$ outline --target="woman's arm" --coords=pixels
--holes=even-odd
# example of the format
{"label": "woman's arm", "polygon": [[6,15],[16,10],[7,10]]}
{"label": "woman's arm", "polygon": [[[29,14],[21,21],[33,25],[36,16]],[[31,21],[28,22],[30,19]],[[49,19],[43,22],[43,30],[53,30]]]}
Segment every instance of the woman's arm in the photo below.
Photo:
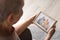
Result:
{"label": "woman's arm", "polygon": [[55,32],[55,27],[57,26],[53,26],[48,33],[45,39],[46,40],[50,40]]}
{"label": "woman's arm", "polygon": [[18,35],[19,35],[31,24],[34,19],[35,19],[36,15],[35,15],[31,17],[26,20],[22,23],[16,26],[15,29]]}

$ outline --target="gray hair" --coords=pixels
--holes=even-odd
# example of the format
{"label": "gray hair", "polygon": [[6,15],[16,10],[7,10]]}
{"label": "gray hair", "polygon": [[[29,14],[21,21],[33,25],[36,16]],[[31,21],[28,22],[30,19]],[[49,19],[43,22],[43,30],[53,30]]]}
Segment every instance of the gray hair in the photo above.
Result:
{"label": "gray hair", "polygon": [[14,13],[18,12],[21,4],[21,0],[0,0],[0,21],[2,21],[6,19],[10,13],[11,12],[16,12]]}

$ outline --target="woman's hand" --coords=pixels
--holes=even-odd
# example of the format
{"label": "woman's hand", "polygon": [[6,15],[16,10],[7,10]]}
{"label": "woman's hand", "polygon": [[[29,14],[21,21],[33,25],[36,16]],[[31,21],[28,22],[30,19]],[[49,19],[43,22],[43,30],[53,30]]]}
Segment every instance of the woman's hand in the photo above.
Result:
{"label": "woman's hand", "polygon": [[49,31],[45,39],[46,40],[50,40],[53,35],[55,32],[55,30],[56,26],[54,25]]}
{"label": "woman's hand", "polygon": [[55,30],[56,26],[53,26],[49,31],[48,33],[51,37],[55,32]]}
{"label": "woman's hand", "polygon": [[31,17],[32,19],[32,23],[33,23],[35,18],[40,14],[38,13],[37,13]]}

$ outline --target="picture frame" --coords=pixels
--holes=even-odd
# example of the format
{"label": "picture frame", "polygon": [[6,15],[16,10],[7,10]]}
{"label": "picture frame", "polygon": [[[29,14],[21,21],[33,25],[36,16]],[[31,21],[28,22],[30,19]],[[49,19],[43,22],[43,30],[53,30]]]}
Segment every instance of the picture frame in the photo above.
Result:
{"label": "picture frame", "polygon": [[39,15],[37,15],[33,22],[36,26],[37,24],[37,28],[38,27],[44,31],[44,32],[48,33],[48,31],[49,31],[52,26],[53,28],[53,25],[55,25],[57,21],[58,20],[56,20],[53,18],[44,13],[45,12],[40,11]]}

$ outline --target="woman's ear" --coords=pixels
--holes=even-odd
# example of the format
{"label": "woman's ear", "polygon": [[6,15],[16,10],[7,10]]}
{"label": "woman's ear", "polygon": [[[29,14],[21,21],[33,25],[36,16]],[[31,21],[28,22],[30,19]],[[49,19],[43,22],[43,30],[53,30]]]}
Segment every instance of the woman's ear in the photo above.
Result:
{"label": "woman's ear", "polygon": [[9,23],[13,22],[13,15],[15,15],[11,13],[7,18],[7,20]]}

